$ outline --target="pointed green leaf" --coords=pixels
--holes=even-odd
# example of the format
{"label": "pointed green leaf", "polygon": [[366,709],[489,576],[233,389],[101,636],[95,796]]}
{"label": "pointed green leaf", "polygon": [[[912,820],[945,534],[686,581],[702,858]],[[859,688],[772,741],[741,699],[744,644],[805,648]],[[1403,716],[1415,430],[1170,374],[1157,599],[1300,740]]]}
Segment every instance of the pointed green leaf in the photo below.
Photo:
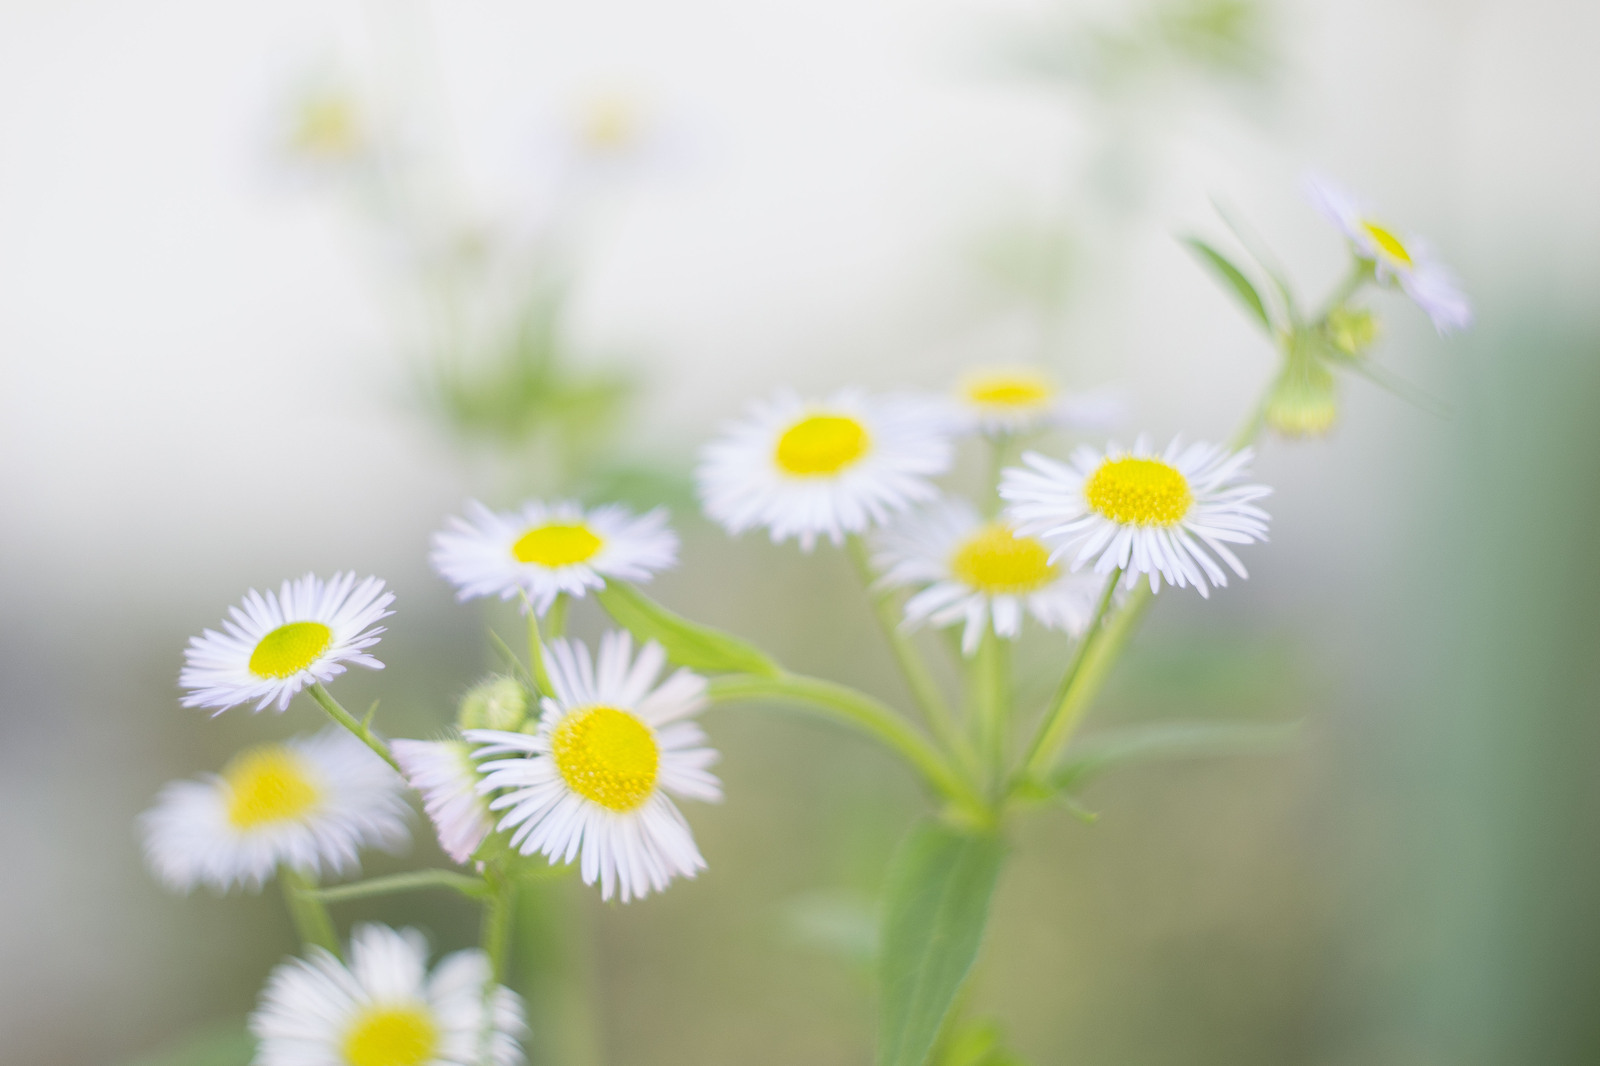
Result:
{"label": "pointed green leaf", "polygon": [[629,585],[612,581],[598,595],[599,602],[612,618],[641,641],[653,640],[661,644],[673,662],[692,669],[714,672],[734,672],[776,677],[781,671],[777,664],[754,646],[722,631],[693,623],[670,611]]}
{"label": "pointed green leaf", "polygon": [[878,1066],[924,1066],[979,951],[991,900],[1006,847],[997,835],[961,833],[935,823],[917,827],[896,855],[888,875],[880,966],[881,994]]}
{"label": "pointed green leaf", "polygon": [[1156,723],[1107,732],[1087,738],[1070,749],[1062,766],[1053,776],[1052,783],[1057,790],[1064,793],[1080,788],[1096,776],[1121,766],[1153,761],[1198,757],[1277,752],[1299,734],[1298,723],[1272,724],[1198,721]]}
{"label": "pointed green leaf", "polygon": [[1230,289],[1243,306],[1270,332],[1272,328],[1271,321],[1263,301],[1255,287],[1238,267],[1210,245],[1198,238],[1188,237],[1182,240]]}

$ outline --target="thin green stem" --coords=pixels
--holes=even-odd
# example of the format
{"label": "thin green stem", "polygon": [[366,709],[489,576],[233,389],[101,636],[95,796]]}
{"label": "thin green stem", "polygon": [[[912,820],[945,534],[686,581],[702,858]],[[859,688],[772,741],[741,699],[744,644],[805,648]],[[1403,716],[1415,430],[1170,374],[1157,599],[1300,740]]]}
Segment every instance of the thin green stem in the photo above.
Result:
{"label": "thin green stem", "polygon": [[1074,690],[1095,645],[1100,638],[1103,624],[1110,609],[1124,571],[1119,567],[1110,575],[1091,620],[1074,650],[1062,678],[1050,700],[1044,716],[1027,749],[1023,762],[1022,778],[1027,779],[1036,776],[1048,765],[1054,753],[1075,728],[1080,709],[1070,705]]}
{"label": "thin green stem", "polygon": [[913,696],[922,710],[936,739],[954,754],[959,763],[971,772],[978,767],[977,756],[925,660],[900,624],[901,608],[892,593],[875,588],[876,582],[865,543],[859,536],[852,536],[847,543],[847,552],[871,601],[875,617]]}
{"label": "thin green stem", "polygon": [[944,755],[890,706],[854,689],[826,680],[786,673],[773,677],[750,675],[726,675],[710,680],[707,693],[712,702],[765,698],[801,703],[825,712],[827,716],[871,735],[906,759],[938,792],[977,816],[987,818],[987,808],[973,786],[949,764]]}
{"label": "thin green stem", "polygon": [[310,890],[310,894],[323,903],[337,903],[427,889],[450,889],[470,898],[482,898],[488,889],[484,879],[442,869],[425,869]]}
{"label": "thin green stem", "polygon": [[1010,642],[998,636],[990,625],[986,629],[973,659],[969,676],[974,722],[977,733],[977,745],[986,764],[987,773],[996,790],[1004,788],[1010,706]]}
{"label": "thin green stem", "polygon": [[1375,267],[1372,261],[1357,257],[1351,270],[1334,290],[1330,294],[1318,318],[1319,321],[1326,320],[1329,314],[1347,303],[1358,291],[1375,278]]}
{"label": "thin green stem", "polygon": [[533,681],[540,694],[546,696],[552,696],[554,692],[547,670],[544,657],[544,646],[537,613],[528,597],[524,593],[522,601],[528,624],[527,642]]}
{"label": "thin green stem", "polygon": [[330,694],[320,682],[314,682],[307,691],[334,721],[347,729],[399,773],[400,767],[384,741],[372,733],[366,722],[358,721]]}
{"label": "thin green stem", "polygon": [[566,594],[558,594],[546,616],[545,623],[545,629],[550,639],[560,638],[564,635],[567,616],[571,601]]}
{"label": "thin green stem", "polygon": [[481,933],[481,946],[489,960],[494,980],[499,983],[505,981],[510,952],[514,916],[515,882],[500,869],[491,865],[485,870],[485,879],[491,890],[483,915]]}
{"label": "thin green stem", "polygon": [[323,903],[318,897],[316,881],[306,874],[287,865],[279,869],[279,879],[284,897],[299,938],[306,947],[322,947],[337,957],[340,953],[338,938],[331,917]]}

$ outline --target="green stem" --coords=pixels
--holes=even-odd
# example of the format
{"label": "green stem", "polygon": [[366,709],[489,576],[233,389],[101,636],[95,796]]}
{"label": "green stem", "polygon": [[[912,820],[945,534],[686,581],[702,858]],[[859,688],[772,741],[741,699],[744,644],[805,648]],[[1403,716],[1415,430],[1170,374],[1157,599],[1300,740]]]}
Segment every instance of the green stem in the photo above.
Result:
{"label": "green stem", "polygon": [[1373,262],[1357,257],[1351,270],[1330,295],[1318,319],[1324,322],[1330,313],[1342,306],[1364,286],[1375,279],[1375,267]]}
{"label": "green stem", "polygon": [[970,680],[974,722],[978,736],[978,748],[987,764],[988,775],[997,790],[1003,788],[1008,740],[1007,730],[1010,707],[1010,642],[998,636],[990,625],[985,631],[972,662]]}
{"label": "green stem", "polygon": [[317,894],[316,881],[306,874],[286,865],[279,869],[279,878],[284,897],[299,938],[306,947],[322,947],[337,957],[340,955],[338,938],[330,915]]}
{"label": "green stem", "polygon": [[544,647],[537,613],[528,597],[524,593],[522,600],[528,623],[528,649],[533,681],[540,694],[546,696],[553,696],[554,692],[547,670],[544,655]]}
{"label": "green stem", "polygon": [[515,884],[503,871],[494,866],[488,866],[485,872],[485,879],[491,890],[483,915],[481,935],[481,945],[490,963],[494,980],[502,984],[506,979],[513,925]]}
{"label": "green stem", "polygon": [[441,888],[453,890],[471,898],[482,898],[487,890],[484,879],[442,869],[425,869],[310,890],[310,894],[323,903],[336,903],[419,890]]}
{"label": "green stem", "polygon": [[564,594],[558,594],[546,616],[545,629],[551,639],[559,638],[564,635],[566,620],[571,600]]}
{"label": "green stem", "polygon": [[314,682],[307,691],[334,721],[347,729],[399,773],[400,767],[385,742],[373,734],[366,723],[356,720],[325,688],[320,682]]}
{"label": "green stem", "polygon": [[712,702],[757,698],[784,700],[810,705],[827,713],[830,717],[868,733],[905,758],[939,793],[978,816],[987,819],[987,807],[969,782],[949,765],[942,753],[892,708],[861,692],[834,682],[788,673],[772,677],[752,675],[726,675],[710,680],[707,693]]}
{"label": "green stem", "polygon": [[921,708],[936,739],[955,755],[958,761],[969,770],[977,770],[977,756],[940,689],[926,662],[900,624],[901,608],[890,592],[875,590],[875,579],[865,543],[859,536],[851,536],[847,543],[847,551],[870,600],[880,629],[890,646],[898,666],[913,696]]}
{"label": "green stem", "polygon": [[[1070,735],[1081,715],[1081,708],[1072,704],[1073,694],[1084,668],[1101,636],[1103,624],[1112,604],[1116,590],[1124,572],[1119,567],[1111,574],[1089,625],[1084,632],[1053,695],[1038,729],[1029,745],[1023,762],[1022,779],[1027,780],[1036,777],[1048,767],[1054,754]],[[1138,588],[1148,590],[1142,582]]]}

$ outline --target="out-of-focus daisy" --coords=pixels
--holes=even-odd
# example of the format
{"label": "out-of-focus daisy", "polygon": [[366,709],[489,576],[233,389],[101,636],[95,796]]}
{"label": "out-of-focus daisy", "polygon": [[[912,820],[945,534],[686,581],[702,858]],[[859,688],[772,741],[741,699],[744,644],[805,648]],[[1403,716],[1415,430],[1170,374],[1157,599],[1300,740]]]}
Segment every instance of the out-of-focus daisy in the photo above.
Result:
{"label": "out-of-focus daisy", "polygon": [[1006,514],[1020,533],[1039,536],[1052,546],[1050,561],[1072,552],[1071,568],[1077,570],[1093,560],[1096,574],[1123,568],[1130,588],[1139,574],[1148,574],[1152,590],[1158,592],[1160,580],[1181,587],[1192,584],[1205,596],[1211,585],[1226,586],[1227,574],[1206,549],[1226,562],[1241,578],[1248,573],[1226,544],[1244,544],[1266,539],[1268,515],[1254,504],[1272,492],[1266,486],[1240,483],[1254,454],[1250,448],[1232,454],[1220,446],[1198,443],[1183,447],[1176,438],[1163,453],[1156,454],[1146,439],[1140,438],[1129,452],[1111,444],[1105,451],[1081,446],[1065,465],[1030,451],[1023,456],[1025,467],[1005,470],[999,494],[1011,503]]}
{"label": "out-of-focus daisy", "polygon": [[1007,367],[993,367],[973,371],[961,377],[953,397],[958,423],[965,431],[997,436],[1027,433],[1057,425],[1069,425],[1082,429],[1106,429],[1120,417],[1121,404],[1112,394],[1102,391],[1077,395],[1064,393],[1054,379],[1040,368],[1018,365]]}
{"label": "out-of-focus daisy", "polygon": [[717,758],[698,725],[688,719],[705,706],[705,679],[682,669],[656,685],[666,657],[660,646],[651,641],[633,659],[631,638],[623,631],[603,635],[596,664],[583,643],[555,640],[546,657],[554,695],[543,700],[543,714],[536,735],[476,729],[467,733],[468,740],[487,745],[476,752],[486,776],[481,789],[496,794],[490,808],[505,812],[497,825],[524,854],[540,853],[566,864],[580,857],[582,880],[601,885],[602,899],[619,892],[623,902],[664,889],[673,876],[692,877],[705,866],[687,824],[667,794],[707,801],[720,800],[720,785],[708,769]]}
{"label": "out-of-focus daisy", "polygon": [[1361,203],[1334,183],[1318,175],[1309,175],[1305,181],[1307,193],[1312,202],[1350,241],[1357,256],[1372,263],[1378,280],[1396,284],[1407,296],[1427,313],[1438,331],[1442,334],[1470,326],[1473,320],[1471,305],[1450,271],[1436,259],[1425,242],[1413,237],[1402,238],[1391,228],[1373,218]]}
{"label": "out-of-focus daisy", "polygon": [[278,593],[249,590],[241,607],[231,607],[221,633],[209,629],[190,641],[178,683],[190,693],[182,700],[184,706],[223,709],[254,701],[256,711],[274,703],[283,712],[296,692],[315,682],[326,682],[343,673],[348,662],[379,670],[384,664],[364,652],[378,642],[385,628],[375,623],[393,613],[387,609],[394,599],[379,578],[369,577],[357,584],[353,573],[337,574],[325,583],[310,573],[294,582],[285,581]]}
{"label": "out-of-focus daisy", "polygon": [[1046,626],[1078,635],[1091,620],[1102,581],[1050,561],[1048,548],[1036,538],[1017,535],[1005,521],[987,522],[966,502],[949,500],[906,516],[876,536],[874,564],[883,574],[882,582],[889,587],[921,587],[905,604],[905,621],[910,627],[928,623],[941,627],[963,622],[962,649],[969,656],[976,651],[985,626],[991,624],[997,636],[1014,639],[1020,634],[1024,611]]}
{"label": "out-of-focus daisy", "polygon": [[203,883],[221,892],[237,884],[257,891],[281,865],[321,876],[355,871],[362,846],[395,851],[409,842],[402,779],[370,750],[342,729],[329,729],[315,735],[249,748],[236,755],[219,774],[168,784],[141,820],[147,861],[158,878],[171,889],[186,892]]}
{"label": "out-of-focus daisy", "polygon": [[352,931],[348,966],[325,949],[313,948],[306,959],[291,959],[273,969],[249,1025],[258,1042],[255,1066],[514,1066],[524,1060],[519,1041],[526,1031],[521,1001],[515,993],[493,982],[489,960],[480,949],[468,949],[445,956],[429,973],[427,941],[416,929],[395,930],[379,924],[360,924]]}
{"label": "out-of-focus daisy", "polygon": [[391,742],[390,748],[410,784],[422,795],[425,810],[435,829],[442,848],[456,863],[466,863],[492,829],[492,820],[487,799],[478,792],[481,776],[471,754],[471,746],[462,740],[423,741],[402,739]]}
{"label": "out-of-focus daisy", "polygon": [[938,496],[930,478],[945,472],[951,461],[951,446],[946,433],[948,418],[934,404],[908,399],[870,399],[856,391],[843,391],[818,404],[786,392],[754,407],[748,417],[706,448],[697,473],[700,495],[707,514],[734,535],[764,525],[775,542],[797,537],[803,550],[811,550],[820,534],[839,545],[848,533],[861,532],[911,505]]}
{"label": "out-of-focus daisy", "polygon": [[667,513],[660,508],[638,516],[622,505],[603,505],[586,511],[573,502],[527,502],[519,512],[496,512],[475,501],[468,504],[468,519],[452,518],[448,530],[436,534],[430,559],[437,571],[457,587],[459,600],[494,595],[508,600],[524,592],[538,614],[542,616],[562,593],[577,597],[604,586],[607,577],[645,583],[657,572],[675,565],[679,539],[667,526]]}

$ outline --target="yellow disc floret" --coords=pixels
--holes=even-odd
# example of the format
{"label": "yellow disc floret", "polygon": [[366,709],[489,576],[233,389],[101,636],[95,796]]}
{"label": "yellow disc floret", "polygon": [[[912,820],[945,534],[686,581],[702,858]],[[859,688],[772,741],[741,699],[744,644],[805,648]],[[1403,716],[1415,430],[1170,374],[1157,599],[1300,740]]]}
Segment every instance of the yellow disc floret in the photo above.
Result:
{"label": "yellow disc floret", "polygon": [[433,1058],[440,1042],[438,1029],[428,1009],[420,1004],[396,1006],[369,1006],[363,1009],[348,1030],[342,1042],[343,1060],[353,1066],[420,1066]]}
{"label": "yellow disc floret", "polygon": [[956,577],[973,588],[992,595],[1023,594],[1035,591],[1055,578],[1058,568],[1049,564],[1047,547],[1033,537],[1017,537],[1004,523],[991,523],[982,527],[959,546],[951,559],[951,568]]}
{"label": "yellow disc floret", "polygon": [[1012,410],[1038,408],[1048,403],[1055,394],[1055,387],[1043,376],[1029,371],[1006,371],[971,376],[964,384],[966,398],[980,407],[991,407]]}
{"label": "yellow disc floret", "polygon": [[586,562],[602,548],[603,540],[584,525],[576,523],[553,523],[527,530],[512,546],[512,554],[520,562],[555,568]]}
{"label": "yellow disc floret", "polygon": [[1171,526],[1181,521],[1188,512],[1194,496],[1184,475],[1173,466],[1159,459],[1126,457],[1104,461],[1085,484],[1085,493],[1089,507],[1115,522],[1140,526]]}
{"label": "yellow disc floret", "polygon": [[813,415],[798,422],[783,433],[777,444],[775,458],[779,467],[788,474],[798,476],[824,476],[838,473],[863,457],[869,448],[870,438],[865,428],[856,419],[840,415]]}
{"label": "yellow disc floret", "polygon": [[272,823],[296,820],[304,816],[321,801],[321,789],[307,774],[304,760],[291,749],[278,745],[265,745],[244,751],[234,758],[221,773],[227,797],[227,819],[235,829],[246,830]]}
{"label": "yellow disc floret", "polygon": [[1362,221],[1361,227],[1388,257],[1406,266],[1411,266],[1414,261],[1403,243],[1390,230],[1371,221]]}
{"label": "yellow disc floret", "polygon": [[554,730],[551,739],[551,754],[564,781],[574,792],[613,811],[626,812],[641,806],[654,791],[659,765],[659,750],[651,730],[631,712],[603,705],[580,709],[567,715]]}
{"label": "yellow disc floret", "polygon": [[266,634],[260,641],[252,653],[248,663],[249,670],[258,677],[280,679],[289,677],[308,667],[328,648],[332,641],[332,630],[322,622],[300,621],[283,625]]}

